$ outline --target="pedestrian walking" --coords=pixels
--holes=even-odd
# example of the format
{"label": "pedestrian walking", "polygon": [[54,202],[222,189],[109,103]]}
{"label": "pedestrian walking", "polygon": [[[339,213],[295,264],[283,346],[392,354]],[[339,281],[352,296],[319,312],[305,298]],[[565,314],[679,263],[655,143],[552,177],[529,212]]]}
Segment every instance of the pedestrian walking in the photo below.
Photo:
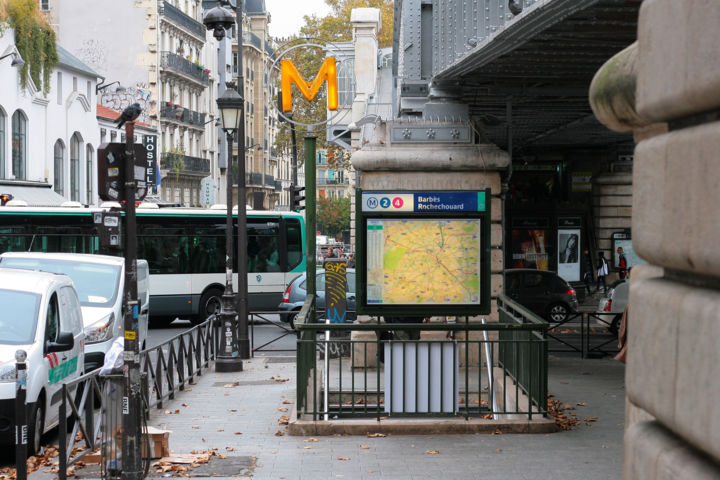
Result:
{"label": "pedestrian walking", "polygon": [[592,293],[591,286],[594,281],[592,261],[590,256],[589,249],[585,248],[583,252],[582,259],[583,259],[584,281],[588,295]]}
{"label": "pedestrian walking", "polygon": [[599,291],[601,282],[602,282],[604,293],[607,294],[607,289],[606,278],[605,278],[608,274],[608,267],[607,262],[604,257],[604,252],[600,251],[599,253],[597,275],[597,286],[596,291]]}
{"label": "pedestrian walking", "polygon": [[626,255],[625,255],[622,247],[617,247],[618,260],[619,278],[624,280],[627,276],[628,272],[628,264]]}
{"label": "pedestrian walking", "polygon": [[355,268],[355,264],[354,255],[351,253],[350,253],[347,258],[347,268]]}

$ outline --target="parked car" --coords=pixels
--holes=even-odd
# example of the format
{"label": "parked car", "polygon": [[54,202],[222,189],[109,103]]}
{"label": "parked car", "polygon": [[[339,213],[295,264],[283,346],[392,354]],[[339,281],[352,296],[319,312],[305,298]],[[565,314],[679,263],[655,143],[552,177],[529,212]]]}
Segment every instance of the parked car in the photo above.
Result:
{"label": "parked car", "polygon": [[[122,305],[124,288],[124,259],[119,257],[85,254],[28,252],[8,252],[0,255],[0,266],[61,273],[67,274],[73,281],[77,290],[82,308],[85,331],[85,371],[91,371],[103,365],[105,355],[115,339],[123,332],[124,324]],[[142,350],[147,337],[149,310],[149,270],[147,260],[137,260],[138,278],[138,295],[141,304],[139,313],[138,330],[139,345]]]}
{"label": "parked car", "polygon": [[15,444],[14,415],[16,352],[23,349],[26,353],[27,374],[28,434],[28,445],[32,453],[39,451],[41,435],[59,424],[59,399],[63,384],[82,376],[84,361],[84,336],[81,306],[72,280],[67,275],[4,268],[0,268],[0,368],[0,445],[10,446]]}
{"label": "parked car", "polygon": [[[602,314],[601,318],[610,322],[608,329],[611,333],[617,335],[624,310],[629,300],[629,282],[626,280],[618,280],[610,286],[605,297],[601,298],[598,306],[597,313]],[[614,314],[610,319],[608,314]]]}
{"label": "parked car", "polygon": [[505,271],[505,294],[533,312],[551,322],[564,322],[572,312],[576,311],[578,307],[576,292],[568,283],[554,272],[531,269],[510,269]]}
{"label": "parked car", "polygon": [[[307,278],[306,273],[304,273],[295,279],[287,288],[283,296],[283,302],[278,306],[279,310],[289,313],[281,313],[282,320],[294,327],[294,321],[297,314],[304,304],[307,292],[307,287],[306,282]],[[356,278],[355,269],[347,269],[347,276],[348,292],[346,293],[347,307],[347,313],[344,322],[350,322],[356,320],[356,301],[355,296]],[[317,293],[316,304],[316,310],[325,310],[325,270],[317,270],[316,275],[316,289]]]}

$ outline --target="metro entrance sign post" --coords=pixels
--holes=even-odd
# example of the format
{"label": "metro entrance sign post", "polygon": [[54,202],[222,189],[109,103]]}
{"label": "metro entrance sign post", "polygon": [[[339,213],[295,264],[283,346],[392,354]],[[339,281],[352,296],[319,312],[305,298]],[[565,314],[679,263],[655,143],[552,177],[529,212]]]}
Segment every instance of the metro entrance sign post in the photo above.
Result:
{"label": "metro entrance sign post", "polygon": [[366,192],[358,189],[356,203],[357,259],[359,266],[357,273],[358,296],[357,311],[362,314],[411,316],[448,315],[470,316],[490,313],[490,190],[474,191],[380,191]]}

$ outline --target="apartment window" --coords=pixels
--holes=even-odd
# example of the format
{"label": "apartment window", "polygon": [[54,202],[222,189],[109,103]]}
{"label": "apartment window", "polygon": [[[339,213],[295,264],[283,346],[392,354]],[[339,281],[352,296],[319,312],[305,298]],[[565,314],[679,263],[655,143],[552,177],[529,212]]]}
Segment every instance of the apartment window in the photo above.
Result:
{"label": "apartment window", "polygon": [[73,92],[77,92],[78,90],[78,81],[77,77],[73,76]]}
{"label": "apartment window", "polygon": [[348,106],[352,104],[355,95],[354,72],[354,59],[344,59],[338,67],[338,102],[340,106]]}
{"label": "apartment window", "polygon": [[62,74],[61,72],[57,72],[57,103],[58,105],[62,105],[62,96],[63,98],[62,89]]}
{"label": "apartment window", "polygon": [[56,140],[54,147],[54,170],[53,185],[54,191],[60,195],[64,195],[64,154],[65,148],[61,140]]}
{"label": "apartment window", "polygon": [[12,121],[12,168],[15,179],[26,180],[27,140],[27,119],[25,115],[22,111],[18,110],[13,114]]}
{"label": "apartment window", "polygon": [[86,170],[85,174],[86,182],[86,203],[90,206],[93,202],[93,173],[94,151],[91,145],[86,145]]}
{"label": "apartment window", "polygon": [[5,178],[6,173],[5,160],[6,131],[6,116],[2,108],[0,108],[0,178]]}
{"label": "apartment window", "polygon": [[39,4],[40,6],[40,10],[43,11],[49,11],[49,0],[40,0]]}
{"label": "apartment window", "polygon": [[70,153],[70,193],[72,201],[80,201],[80,157],[81,141],[78,133],[75,133],[71,139],[70,146],[71,144]]}

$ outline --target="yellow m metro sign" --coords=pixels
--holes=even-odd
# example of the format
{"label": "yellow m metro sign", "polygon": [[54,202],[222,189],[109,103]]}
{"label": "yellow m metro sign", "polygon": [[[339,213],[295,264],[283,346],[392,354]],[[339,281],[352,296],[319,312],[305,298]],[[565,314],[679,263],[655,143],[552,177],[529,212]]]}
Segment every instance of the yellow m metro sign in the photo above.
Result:
{"label": "yellow m metro sign", "polygon": [[323,82],[327,80],[327,93],[328,109],[332,111],[337,110],[338,106],[337,69],[335,58],[331,57],[325,59],[318,73],[312,82],[307,82],[298,71],[294,64],[289,60],[281,60],[281,79],[282,107],[283,113],[292,112],[292,83],[295,83],[304,96],[308,101],[312,101],[317,94]]}

